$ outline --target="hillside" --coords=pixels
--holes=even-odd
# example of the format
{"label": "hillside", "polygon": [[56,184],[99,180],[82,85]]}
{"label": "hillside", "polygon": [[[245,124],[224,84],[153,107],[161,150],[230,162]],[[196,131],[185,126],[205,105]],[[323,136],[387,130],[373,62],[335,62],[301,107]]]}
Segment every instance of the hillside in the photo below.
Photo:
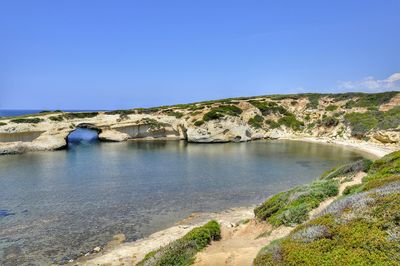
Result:
{"label": "hillside", "polygon": [[91,128],[97,130],[101,141],[124,141],[130,139],[147,138],[182,139],[192,142],[236,142],[267,138],[304,137],[323,137],[328,139],[369,141],[377,144],[397,146],[400,142],[400,92],[386,92],[374,94],[359,93],[278,95],[227,99],[169,106],[100,112],[74,113],[44,111],[40,114],[9,118],[0,118],[0,154],[15,153],[38,150],[53,150],[67,147],[66,139],[69,133],[79,127]]}

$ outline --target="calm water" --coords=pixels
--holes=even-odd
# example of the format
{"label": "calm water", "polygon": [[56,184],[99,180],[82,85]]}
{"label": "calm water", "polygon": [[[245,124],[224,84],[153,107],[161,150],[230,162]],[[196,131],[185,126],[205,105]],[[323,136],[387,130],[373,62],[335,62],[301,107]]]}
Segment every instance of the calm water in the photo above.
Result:
{"label": "calm water", "polygon": [[124,232],[130,241],[167,227],[195,211],[217,211],[232,207],[259,203],[272,194],[312,180],[323,171],[340,163],[361,158],[360,154],[339,147],[291,141],[261,141],[246,143],[212,144],[189,144],[182,141],[133,141],[125,143],[108,143],[72,145],[68,151],[40,152],[0,157],[0,265],[14,265],[29,262],[39,265],[65,261],[109,241],[113,235]]}

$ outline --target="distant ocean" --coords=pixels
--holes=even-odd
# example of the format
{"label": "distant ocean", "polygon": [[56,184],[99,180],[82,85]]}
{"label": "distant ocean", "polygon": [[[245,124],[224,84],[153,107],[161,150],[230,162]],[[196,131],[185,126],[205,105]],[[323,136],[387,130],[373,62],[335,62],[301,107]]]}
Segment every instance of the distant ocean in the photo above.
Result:
{"label": "distant ocean", "polygon": [[[0,117],[17,116],[31,114],[35,114],[39,113],[44,110],[27,110],[29,109],[23,110],[1,110],[0,108]],[[61,111],[72,112],[83,112],[100,111],[105,111],[103,110],[63,110]]]}

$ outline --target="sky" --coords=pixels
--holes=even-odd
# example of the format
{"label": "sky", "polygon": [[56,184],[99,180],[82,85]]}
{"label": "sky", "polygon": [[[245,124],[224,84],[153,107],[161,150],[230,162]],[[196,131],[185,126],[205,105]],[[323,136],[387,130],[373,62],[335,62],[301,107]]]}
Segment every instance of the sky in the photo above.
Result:
{"label": "sky", "polygon": [[232,97],[288,93],[357,91],[374,92],[389,90],[400,90],[400,0],[357,1],[351,0],[338,1],[316,0],[245,1],[225,0],[148,0],[144,1],[102,0],[25,0],[0,0],[0,109],[115,109],[156,106]]}

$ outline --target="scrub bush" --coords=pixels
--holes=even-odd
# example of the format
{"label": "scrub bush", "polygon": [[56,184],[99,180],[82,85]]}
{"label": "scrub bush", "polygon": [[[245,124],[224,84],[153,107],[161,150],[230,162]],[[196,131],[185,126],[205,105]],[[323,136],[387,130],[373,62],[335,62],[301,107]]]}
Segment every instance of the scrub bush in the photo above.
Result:
{"label": "scrub bush", "polygon": [[148,253],[142,261],[137,264],[143,266],[180,265],[190,265],[193,263],[196,253],[200,251],[214,240],[219,240],[221,237],[220,227],[217,221],[211,221],[203,226],[195,228],[179,239],[155,251]]}
{"label": "scrub bush", "polygon": [[44,121],[43,119],[39,118],[16,118],[18,119],[14,119],[9,122],[18,123],[32,123],[36,124],[41,122]]}
{"label": "scrub bush", "polygon": [[204,113],[203,120],[206,121],[207,121],[219,119],[227,115],[234,116],[239,116],[242,112],[242,111],[239,107],[232,105],[221,105],[221,106],[214,108],[205,114]]}
{"label": "scrub bush", "polygon": [[284,125],[289,128],[291,128],[296,131],[300,130],[304,125],[304,123],[296,119],[296,117],[292,114],[288,115],[287,115],[279,119],[278,122],[279,125]]}
{"label": "scrub bush", "polygon": [[320,176],[320,179],[331,179],[336,178],[342,176],[347,176],[355,174],[360,171],[367,172],[369,169],[372,163],[372,161],[367,159],[362,159],[357,161],[340,166],[339,166],[327,171]]}
{"label": "scrub bush", "polygon": [[195,126],[200,126],[204,124],[204,121],[202,120],[196,120],[194,123]]}
{"label": "scrub bush", "polygon": [[337,180],[324,180],[322,181],[316,181],[308,185],[297,187],[288,191],[279,193],[268,199],[261,205],[255,208],[254,212],[256,217],[261,220],[265,220],[275,226],[283,225],[291,225],[298,224],[308,219],[308,212],[319,206],[320,203],[327,198],[337,195],[339,183]]}
{"label": "scrub bush", "polygon": [[254,128],[259,129],[260,127],[261,129],[263,124],[264,118],[262,116],[258,115],[254,116],[253,118],[249,119],[248,124]]}

